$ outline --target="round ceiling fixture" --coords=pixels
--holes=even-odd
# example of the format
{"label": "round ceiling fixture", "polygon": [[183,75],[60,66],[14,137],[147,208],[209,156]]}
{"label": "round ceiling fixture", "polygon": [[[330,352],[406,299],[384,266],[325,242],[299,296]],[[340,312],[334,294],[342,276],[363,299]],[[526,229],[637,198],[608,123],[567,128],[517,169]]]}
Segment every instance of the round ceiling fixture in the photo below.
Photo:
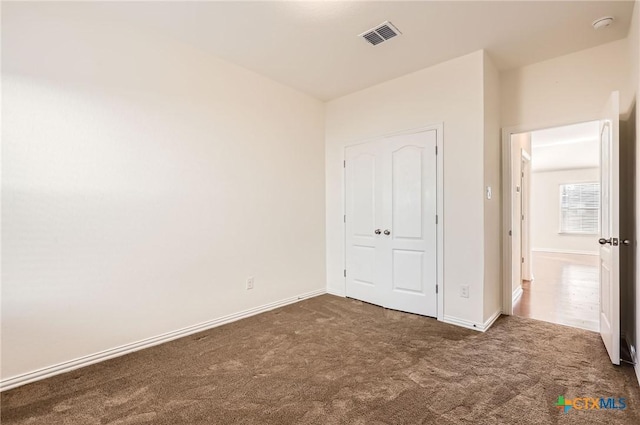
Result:
{"label": "round ceiling fixture", "polygon": [[606,16],[595,20],[592,23],[592,25],[595,30],[599,30],[608,27],[613,23],[614,19],[614,18],[610,16]]}

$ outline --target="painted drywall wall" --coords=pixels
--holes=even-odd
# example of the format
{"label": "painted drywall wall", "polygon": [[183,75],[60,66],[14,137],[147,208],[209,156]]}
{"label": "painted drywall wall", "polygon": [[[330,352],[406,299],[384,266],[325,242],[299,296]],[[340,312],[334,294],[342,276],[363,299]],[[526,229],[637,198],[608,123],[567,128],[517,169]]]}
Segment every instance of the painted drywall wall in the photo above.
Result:
{"label": "painted drywall wall", "polygon": [[[632,321],[634,322],[621,325],[630,330],[630,341],[637,353],[640,341],[640,251],[638,248],[638,242],[640,239],[640,195],[640,149],[637,148],[637,144],[640,139],[640,108],[638,108],[638,99],[640,96],[640,1],[636,0],[634,7],[632,20],[629,32],[628,41],[628,66],[630,70],[629,83],[629,91],[634,94],[635,104],[635,121],[634,128],[630,129],[634,136],[634,141],[636,146],[635,153],[635,231],[633,246],[634,246],[635,270],[634,269],[635,278],[633,284],[635,305]],[[640,382],[640,363],[636,357],[635,369],[639,384]]]}
{"label": "painted drywall wall", "polygon": [[561,184],[592,182],[598,182],[600,177],[598,168],[590,168],[586,169],[562,170],[536,172],[532,173],[531,224],[532,247],[534,251],[561,252],[591,254],[598,254],[598,241],[599,235],[560,234],[560,203],[559,188]]}
{"label": "painted drywall wall", "polygon": [[[70,4],[3,3],[2,23],[3,87],[2,166],[2,375],[3,379],[262,305],[325,288],[324,153],[324,104],[268,79],[157,34],[139,32],[112,21],[88,21]],[[245,278],[255,276],[255,289],[245,291]]]}
{"label": "painted drywall wall", "polygon": [[635,179],[636,135],[635,108],[626,120],[620,121],[620,165],[619,169],[620,193],[620,221],[619,235],[622,240],[627,239],[632,243],[628,245],[620,244],[620,330],[624,340],[635,346],[635,293],[636,289],[635,278],[635,254],[636,248],[634,239],[636,222],[635,198],[636,194]]}
{"label": "painted drywall wall", "polygon": [[[483,60],[484,143],[484,183],[485,187],[484,208],[484,293],[483,320],[487,321],[502,308],[502,266],[501,177],[501,154],[499,73],[486,51]],[[488,199],[486,189],[491,187],[491,199]]]}
{"label": "painted drywall wall", "polygon": [[[329,292],[344,294],[343,166],[344,146],[387,134],[440,122],[444,123],[444,196],[444,315],[480,325],[483,319],[484,237],[483,196],[484,171],[482,158],[484,153],[483,132],[483,52],[479,51],[387,82],[326,103],[326,127],[327,283]],[[459,297],[459,284],[470,286],[469,298]]]}
{"label": "painted drywall wall", "polygon": [[603,107],[611,92],[617,90],[621,92],[622,111],[628,110],[632,99],[632,94],[629,89],[629,78],[628,39],[623,39],[593,48],[501,73],[501,118],[503,127],[524,125],[532,129],[580,122],[598,119]]}

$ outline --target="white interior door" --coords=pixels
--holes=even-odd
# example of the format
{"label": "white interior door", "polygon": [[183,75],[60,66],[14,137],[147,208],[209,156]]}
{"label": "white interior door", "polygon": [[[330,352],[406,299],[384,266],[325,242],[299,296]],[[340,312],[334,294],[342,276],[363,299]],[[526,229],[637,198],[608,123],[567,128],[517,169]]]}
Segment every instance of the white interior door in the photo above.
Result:
{"label": "white interior door", "polygon": [[600,331],[602,339],[613,364],[620,364],[620,321],[619,254],[619,93],[613,91],[603,112],[600,127],[601,151],[601,220],[600,253]]}
{"label": "white interior door", "polygon": [[346,296],[375,304],[382,305],[381,289],[382,279],[381,248],[377,237],[382,225],[381,210],[381,161],[379,149],[379,142],[372,142],[345,148],[345,189],[346,268]]}
{"label": "white interior door", "polygon": [[397,136],[349,147],[345,151],[345,164],[346,296],[394,309],[435,317],[437,313],[436,285],[437,281],[437,169],[436,152],[437,134],[436,129],[419,133]]}
{"label": "white interior door", "polygon": [[385,306],[397,310],[435,317],[437,312],[436,282],[437,270],[437,242],[436,205],[437,197],[436,166],[436,130],[393,137],[384,142],[382,150],[385,159],[384,176],[382,180],[383,194],[383,210],[382,215],[385,228],[383,232],[381,242],[385,248],[387,265],[384,269],[385,273]]}

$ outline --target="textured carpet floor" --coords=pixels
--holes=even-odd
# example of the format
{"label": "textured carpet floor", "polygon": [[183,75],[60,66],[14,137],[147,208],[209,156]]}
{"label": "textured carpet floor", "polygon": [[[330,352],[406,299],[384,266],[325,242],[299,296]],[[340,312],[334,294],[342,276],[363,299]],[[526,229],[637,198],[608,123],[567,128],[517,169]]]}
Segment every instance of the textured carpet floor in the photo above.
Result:
{"label": "textured carpet floor", "polygon": [[[396,312],[352,300],[325,295],[200,333],[2,393],[2,424],[173,424],[441,424],[640,424],[640,392],[631,367],[612,367],[597,333],[515,317],[502,317],[484,334],[413,315]],[[564,414],[554,406],[558,397],[626,397],[627,410],[571,410]]]}

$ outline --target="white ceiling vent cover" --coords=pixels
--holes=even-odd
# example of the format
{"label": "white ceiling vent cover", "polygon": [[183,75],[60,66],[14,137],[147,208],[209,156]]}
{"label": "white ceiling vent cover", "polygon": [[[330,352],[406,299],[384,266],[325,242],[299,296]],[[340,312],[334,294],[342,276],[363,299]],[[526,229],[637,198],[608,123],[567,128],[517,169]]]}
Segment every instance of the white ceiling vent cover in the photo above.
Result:
{"label": "white ceiling vent cover", "polygon": [[381,24],[360,34],[359,36],[365,39],[369,43],[374,46],[382,43],[398,35],[402,35],[400,31],[388,21],[386,21]]}

